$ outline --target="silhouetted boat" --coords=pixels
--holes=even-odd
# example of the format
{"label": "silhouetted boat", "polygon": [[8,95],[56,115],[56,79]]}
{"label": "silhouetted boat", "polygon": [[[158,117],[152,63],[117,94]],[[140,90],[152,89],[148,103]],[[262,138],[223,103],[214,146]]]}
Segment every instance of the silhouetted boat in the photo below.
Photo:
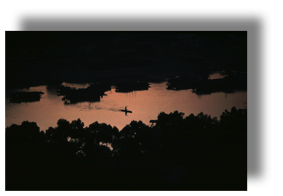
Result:
{"label": "silhouetted boat", "polygon": [[129,110],[121,110],[122,112],[131,113],[133,112]]}

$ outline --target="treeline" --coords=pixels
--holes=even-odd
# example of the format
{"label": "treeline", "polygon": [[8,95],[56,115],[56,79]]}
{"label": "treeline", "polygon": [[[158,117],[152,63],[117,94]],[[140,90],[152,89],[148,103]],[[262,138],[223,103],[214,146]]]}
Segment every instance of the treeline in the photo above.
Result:
{"label": "treeline", "polygon": [[86,127],[80,119],[70,122],[64,119],[58,120],[57,127],[51,127],[43,133],[35,122],[24,122],[20,125],[12,125],[6,128],[6,190],[247,190],[247,110],[233,108],[229,111],[225,110],[218,120],[202,113],[195,116],[194,113],[184,118],[184,113],[176,111],[169,114],[163,112],[159,114],[157,120],[153,126],[148,126],[140,121],[133,121],[120,131],[115,127],[102,123],[95,122]]}

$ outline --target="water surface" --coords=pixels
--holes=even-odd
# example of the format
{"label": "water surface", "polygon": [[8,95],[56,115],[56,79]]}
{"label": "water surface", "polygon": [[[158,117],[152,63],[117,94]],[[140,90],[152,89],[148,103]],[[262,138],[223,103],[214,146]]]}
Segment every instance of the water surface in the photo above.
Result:
{"label": "water surface", "polygon": [[[150,125],[149,121],[153,119],[157,119],[158,114],[162,111],[168,113],[175,111],[183,112],[187,116],[192,113],[196,115],[201,112],[219,118],[222,113],[225,109],[230,110],[234,105],[237,108],[247,108],[247,92],[239,92],[228,94],[222,92],[199,96],[193,93],[191,89],[175,91],[166,89],[166,81],[158,84],[151,82],[149,90],[140,91],[136,91],[128,93],[120,93],[116,92],[114,87],[109,91],[106,92],[107,96],[103,96],[100,102],[95,102],[91,103],[87,102],[82,103],[65,105],[63,101],[61,100],[63,96],[57,96],[56,89],[48,88],[45,86],[32,87],[28,89],[22,89],[25,91],[40,91],[45,92],[39,102],[19,103],[10,103],[6,94],[6,127],[15,124],[21,124],[24,120],[36,122],[42,131],[51,126],[56,127],[58,119],[63,118],[69,121],[75,120],[79,118],[84,122],[86,126],[96,121],[100,123],[106,123],[116,127],[120,130],[133,120],[141,120],[146,124]],[[120,111],[126,107],[133,112],[126,114]],[[77,85],[64,83],[74,87]],[[78,87],[87,87],[87,84]]]}

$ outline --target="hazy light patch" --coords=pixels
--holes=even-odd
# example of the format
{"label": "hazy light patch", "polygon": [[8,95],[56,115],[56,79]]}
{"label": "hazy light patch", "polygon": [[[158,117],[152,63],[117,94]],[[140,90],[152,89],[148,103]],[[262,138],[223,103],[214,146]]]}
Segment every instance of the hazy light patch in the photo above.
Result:
{"label": "hazy light patch", "polygon": [[214,79],[220,79],[225,77],[225,75],[223,75],[219,72],[215,72],[217,73],[213,73],[209,75],[209,79],[213,80]]}
{"label": "hazy light patch", "polygon": [[106,143],[100,142],[99,145],[108,147],[112,152],[113,148],[111,144],[112,143]]}

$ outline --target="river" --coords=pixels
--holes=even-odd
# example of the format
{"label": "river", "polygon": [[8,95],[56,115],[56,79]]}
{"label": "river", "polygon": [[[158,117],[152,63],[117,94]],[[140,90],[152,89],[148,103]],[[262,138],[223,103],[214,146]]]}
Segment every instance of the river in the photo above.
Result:
{"label": "river", "polygon": [[[247,91],[240,91],[233,93],[228,93],[219,92],[206,95],[198,95],[193,93],[191,89],[175,91],[166,89],[166,82],[160,83],[150,83],[150,87],[148,90],[125,93],[115,92],[115,88],[113,85],[111,90],[107,91],[100,101],[91,103],[87,102],[66,105],[62,100],[62,96],[57,96],[56,89],[48,88],[46,85],[34,87],[27,89],[15,89],[6,92],[6,127],[15,124],[20,124],[24,121],[36,122],[41,130],[47,130],[50,126],[54,127],[57,126],[57,122],[61,117],[71,122],[80,118],[86,126],[96,121],[116,126],[120,130],[133,120],[142,120],[145,124],[150,125],[149,121],[156,119],[160,112],[170,113],[176,110],[185,113],[185,117],[192,113],[196,115],[200,112],[219,118],[222,113],[225,109],[229,110],[234,106],[237,108],[247,108]],[[19,90],[26,91],[41,91],[44,93],[40,101],[34,102],[10,103],[8,97],[10,92]],[[87,87],[87,84],[71,84],[65,83],[65,85],[76,87]],[[119,111],[126,107],[134,113],[126,113]]]}

